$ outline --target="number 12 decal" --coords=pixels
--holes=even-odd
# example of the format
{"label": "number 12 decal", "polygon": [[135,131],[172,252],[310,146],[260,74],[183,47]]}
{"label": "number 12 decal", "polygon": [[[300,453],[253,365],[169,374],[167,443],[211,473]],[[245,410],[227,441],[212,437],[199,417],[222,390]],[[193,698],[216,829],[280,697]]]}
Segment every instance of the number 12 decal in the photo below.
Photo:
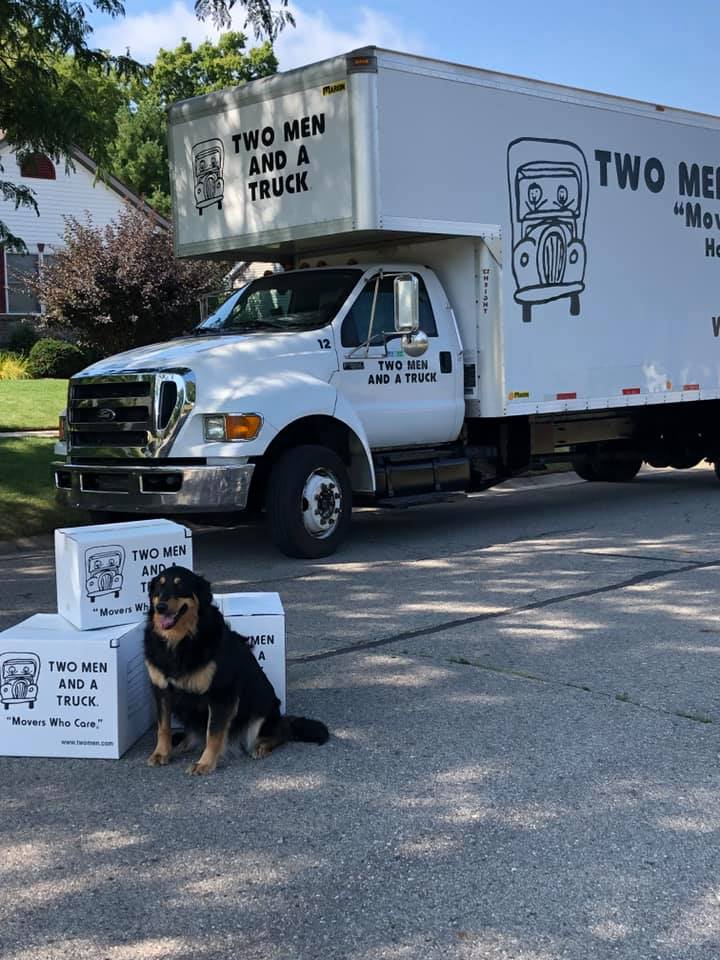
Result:
{"label": "number 12 decal", "polygon": [[331,349],[331,344],[328,338],[317,339],[317,341],[321,349],[328,350],[326,349]]}

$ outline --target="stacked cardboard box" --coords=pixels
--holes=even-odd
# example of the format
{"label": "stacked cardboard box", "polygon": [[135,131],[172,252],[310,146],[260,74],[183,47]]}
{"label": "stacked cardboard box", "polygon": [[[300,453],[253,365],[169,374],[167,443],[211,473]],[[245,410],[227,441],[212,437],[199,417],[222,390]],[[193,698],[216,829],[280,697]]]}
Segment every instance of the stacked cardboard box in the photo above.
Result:
{"label": "stacked cardboard box", "polygon": [[154,573],[176,562],[192,568],[191,530],[163,519],[56,530],[55,539],[57,614],[37,614],[0,634],[0,752],[9,756],[118,758],[151,726],[153,717],[153,705],[143,654],[143,622],[148,606],[148,583]]}
{"label": "stacked cardboard box", "polygon": [[[165,519],[59,529],[55,534],[57,614],[37,614],[0,634],[0,755],[21,756],[119,758],[153,723],[153,705],[143,652],[144,621],[149,602],[148,585],[155,575],[173,564],[193,569],[191,530]],[[255,655],[274,687],[284,713],[286,708],[284,612],[278,593],[217,594],[215,601],[233,630],[248,638]]]}

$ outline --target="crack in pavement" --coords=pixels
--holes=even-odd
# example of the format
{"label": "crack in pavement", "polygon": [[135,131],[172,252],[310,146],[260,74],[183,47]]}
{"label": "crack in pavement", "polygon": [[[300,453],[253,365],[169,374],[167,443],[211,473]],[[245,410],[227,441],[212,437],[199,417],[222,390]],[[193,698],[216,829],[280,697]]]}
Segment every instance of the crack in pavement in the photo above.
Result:
{"label": "crack in pavement", "polygon": [[418,654],[419,657],[436,662],[445,662],[461,666],[467,666],[519,679],[582,691],[596,697],[627,704],[654,714],[684,719],[704,725],[714,724],[713,719],[700,713],[691,713],[654,706],[632,698],[627,693],[614,693],[594,689],[587,684],[548,677],[509,667],[502,667],[480,660],[466,658],[461,656],[437,657],[427,654]]}
{"label": "crack in pavement", "polygon": [[496,611],[445,621],[429,626],[401,632],[389,636],[323,651],[288,658],[288,663],[301,663],[312,662],[389,645],[399,642],[430,636],[475,623],[496,619],[572,601],[625,589],[645,583],[696,570],[720,566],[720,559],[710,561],[694,562],[670,569],[647,571],[616,583],[543,599],[515,607],[509,607]]}

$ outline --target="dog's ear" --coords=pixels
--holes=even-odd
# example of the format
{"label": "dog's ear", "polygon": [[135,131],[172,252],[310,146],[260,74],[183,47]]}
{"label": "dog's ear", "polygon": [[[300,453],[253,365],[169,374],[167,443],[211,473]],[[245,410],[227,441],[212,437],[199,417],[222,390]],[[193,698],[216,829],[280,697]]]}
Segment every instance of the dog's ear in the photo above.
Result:
{"label": "dog's ear", "polygon": [[213,599],[212,587],[209,581],[200,575],[195,574],[195,593],[198,599],[201,608],[207,608],[211,606]]}
{"label": "dog's ear", "polygon": [[157,575],[151,579],[148,585],[148,594],[151,600],[157,591],[157,580],[159,575]]}

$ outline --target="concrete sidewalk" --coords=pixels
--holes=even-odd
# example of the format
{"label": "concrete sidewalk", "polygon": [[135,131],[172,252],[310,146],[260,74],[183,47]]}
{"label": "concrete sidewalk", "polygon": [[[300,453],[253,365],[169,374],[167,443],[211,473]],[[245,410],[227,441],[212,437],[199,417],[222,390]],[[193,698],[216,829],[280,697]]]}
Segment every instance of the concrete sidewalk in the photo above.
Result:
{"label": "concrete sidewalk", "polygon": [[[720,782],[720,632],[716,604],[720,559],[717,478],[710,471],[647,472],[630,486],[554,482],[405,514],[361,514],[350,546],[335,558],[311,564],[281,558],[265,543],[262,529],[208,532],[196,538],[197,565],[219,589],[279,589],[288,615],[289,709],[326,720],[333,734],[327,746],[289,745],[262,762],[235,756],[208,779],[188,779],[181,760],[162,770],[145,766],[153,738],[147,735],[122,761],[0,760],[0,800],[3,817],[0,941],[4,960],[191,958],[261,960],[420,960],[450,957],[460,960],[610,960],[717,960],[720,937]],[[1,624],[54,603],[51,556],[43,551],[0,560]]]}

